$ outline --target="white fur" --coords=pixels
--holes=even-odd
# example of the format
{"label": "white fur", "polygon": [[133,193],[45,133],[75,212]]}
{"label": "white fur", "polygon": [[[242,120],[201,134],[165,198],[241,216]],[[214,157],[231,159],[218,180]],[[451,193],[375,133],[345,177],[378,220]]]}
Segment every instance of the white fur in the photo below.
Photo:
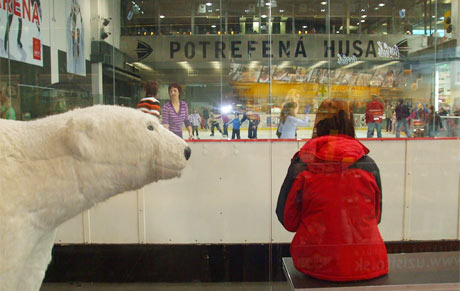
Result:
{"label": "white fur", "polygon": [[[147,184],[163,179],[178,177],[186,164],[184,153],[187,144],[160,124],[157,118],[134,109],[116,106],[98,105],[28,122],[0,120],[0,291],[34,291],[39,289],[51,257],[51,251],[55,236],[56,226],[98,203],[122,192],[138,189]],[[148,129],[149,124],[154,127],[153,131]]]}

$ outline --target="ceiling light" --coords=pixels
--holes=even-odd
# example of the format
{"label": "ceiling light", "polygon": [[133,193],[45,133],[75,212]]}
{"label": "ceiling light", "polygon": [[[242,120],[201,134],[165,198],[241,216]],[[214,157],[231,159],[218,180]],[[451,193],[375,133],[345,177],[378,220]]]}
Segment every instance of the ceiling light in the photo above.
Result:
{"label": "ceiling light", "polygon": [[364,23],[365,21],[365,19],[362,19],[361,22]]}
{"label": "ceiling light", "polygon": [[302,26],[304,29],[308,27],[305,25]]}
{"label": "ceiling light", "polygon": [[162,19],[166,17],[164,15],[160,15],[161,20]]}
{"label": "ceiling light", "polygon": [[105,26],[107,26],[110,22],[112,18],[110,17],[108,18],[104,18],[103,21],[102,25]]}
{"label": "ceiling light", "polygon": [[280,13],[284,13],[284,9],[280,9],[279,11]]}
{"label": "ceiling light", "polygon": [[327,5],[327,3],[328,2],[325,1],[321,2],[321,5]]}
{"label": "ceiling light", "polygon": [[310,69],[313,69],[322,65],[326,63],[328,63],[328,61],[318,61],[318,62],[311,66]]}
{"label": "ceiling light", "polygon": [[385,3],[379,3],[378,5],[381,7],[385,6]]}
{"label": "ceiling light", "polygon": [[187,70],[192,70],[192,68],[189,64],[188,62],[184,61],[182,62],[177,62],[177,64],[178,64],[183,68]]}
{"label": "ceiling light", "polygon": [[136,66],[134,67],[137,67],[147,71],[154,71],[153,68],[152,68],[149,66],[139,62],[135,62],[132,64]]}
{"label": "ceiling light", "polygon": [[207,2],[206,5],[207,6],[212,6],[212,3],[211,2]]}
{"label": "ceiling light", "polygon": [[361,8],[361,12],[365,12],[365,11],[364,7],[362,10]]}
{"label": "ceiling light", "polygon": [[261,15],[261,18],[267,18],[267,15],[263,14],[265,15]]}
{"label": "ceiling light", "polygon": [[321,9],[321,12],[325,12],[326,10],[325,9]]}
{"label": "ceiling light", "polygon": [[279,66],[279,68],[283,68],[287,67],[291,65],[291,62],[289,61],[283,61]]}
{"label": "ceiling light", "polygon": [[388,66],[395,64],[401,63],[398,61],[391,61],[386,63],[385,63],[381,65],[375,66],[374,65],[373,69],[377,69]]}
{"label": "ceiling light", "polygon": [[212,65],[214,69],[219,70],[217,69],[221,69],[221,63],[218,61],[212,61],[211,64]]}
{"label": "ceiling light", "polygon": [[344,69],[356,66],[365,62],[366,61],[357,61],[355,62],[354,62],[343,67],[341,68]]}
{"label": "ceiling light", "polygon": [[212,28],[216,28],[216,25],[211,25]]}
{"label": "ceiling light", "polygon": [[[112,34],[110,32],[106,32],[102,31],[100,36],[101,40],[104,40],[110,35]],[[140,34],[139,31],[138,34]]]}
{"label": "ceiling light", "polygon": [[259,61],[251,61],[249,64],[249,68],[252,69],[258,66],[259,65]]}
{"label": "ceiling light", "polygon": [[366,18],[368,16],[366,15],[362,15],[361,18]]}
{"label": "ceiling light", "polygon": [[378,10],[379,10],[379,7],[376,7],[373,9]]}

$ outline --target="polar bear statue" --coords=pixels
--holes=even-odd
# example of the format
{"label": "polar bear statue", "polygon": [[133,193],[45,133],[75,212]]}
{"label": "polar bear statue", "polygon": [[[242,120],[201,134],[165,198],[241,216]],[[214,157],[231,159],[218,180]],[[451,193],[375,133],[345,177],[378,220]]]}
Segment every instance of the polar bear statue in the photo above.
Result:
{"label": "polar bear statue", "polygon": [[163,179],[169,179],[180,176],[182,170],[191,154],[191,150],[184,141],[162,126],[156,117],[134,109],[116,106],[98,105],[92,107],[81,109],[28,122],[5,120],[0,120],[0,291],[39,291],[47,266],[51,259],[51,251],[54,241],[57,226],[96,204],[122,192],[138,189],[147,184]]}

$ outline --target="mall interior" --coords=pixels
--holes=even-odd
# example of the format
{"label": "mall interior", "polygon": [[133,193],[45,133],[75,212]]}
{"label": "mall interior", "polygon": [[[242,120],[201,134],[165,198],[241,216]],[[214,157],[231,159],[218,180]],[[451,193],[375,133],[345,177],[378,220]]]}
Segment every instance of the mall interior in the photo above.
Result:
{"label": "mall interior", "polygon": [[[389,255],[413,254],[421,257],[392,257],[389,268],[401,276],[398,280],[375,285],[395,284],[429,289],[436,286],[458,291],[460,258],[460,47],[460,6],[457,0],[101,0],[0,0],[0,117],[26,124],[77,109],[102,104],[135,108],[146,95],[143,84],[152,81],[158,82],[158,99],[162,109],[170,100],[168,86],[176,82],[182,87],[180,99],[186,102],[190,114],[196,111],[200,117],[198,132],[190,139],[184,126],[184,137],[193,152],[180,178],[150,184],[107,200],[65,222],[58,227],[50,261],[41,290],[266,290],[296,290],[284,259],[289,257],[293,234],[284,229],[275,214],[278,196],[292,157],[312,136],[316,116],[322,103],[328,100],[342,100],[350,104],[357,138],[370,152],[380,171],[383,192],[382,217],[379,229]],[[291,138],[278,138],[277,131],[283,107],[289,101],[297,102],[297,117],[305,121]],[[366,109],[374,95],[382,106],[382,133],[369,135]],[[241,138],[232,140],[230,120],[243,116],[249,120],[241,123]],[[401,103],[410,111],[406,128],[400,128],[395,108]],[[372,281],[349,285],[312,283],[316,288],[374,286]],[[433,275],[438,259],[443,258],[441,269],[446,275]],[[0,155],[0,163],[10,157]],[[213,117],[218,127],[211,126]]]}

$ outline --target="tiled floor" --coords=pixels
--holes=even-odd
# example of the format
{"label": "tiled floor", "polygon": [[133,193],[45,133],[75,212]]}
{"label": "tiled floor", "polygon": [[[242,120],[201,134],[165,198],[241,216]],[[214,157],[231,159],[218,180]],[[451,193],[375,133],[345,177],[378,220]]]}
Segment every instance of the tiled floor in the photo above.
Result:
{"label": "tiled floor", "polygon": [[149,291],[153,290],[158,291],[232,291],[236,290],[247,291],[286,291],[290,290],[287,282],[275,282],[271,283],[265,282],[248,282],[242,283],[238,282],[238,283],[162,283],[141,283],[119,284],[97,283],[45,283],[39,291],[121,291]]}

